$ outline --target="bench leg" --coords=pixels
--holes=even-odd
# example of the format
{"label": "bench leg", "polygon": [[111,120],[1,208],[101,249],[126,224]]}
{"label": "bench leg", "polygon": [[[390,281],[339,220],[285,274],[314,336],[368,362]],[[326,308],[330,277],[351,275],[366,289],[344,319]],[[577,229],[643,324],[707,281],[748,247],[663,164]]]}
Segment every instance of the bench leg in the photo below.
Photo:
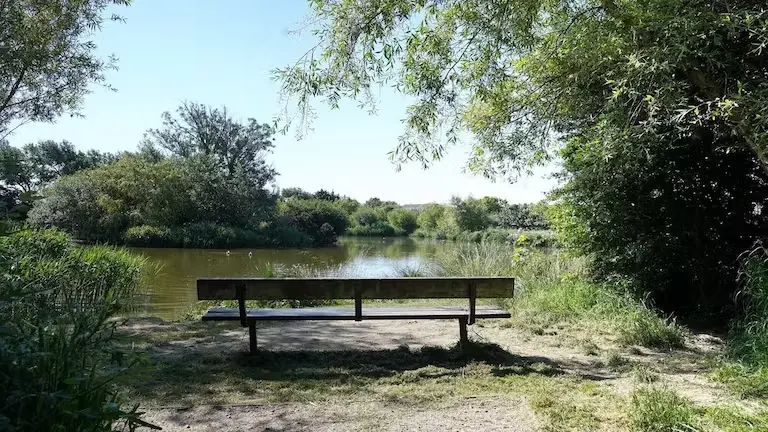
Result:
{"label": "bench leg", "polygon": [[249,332],[250,354],[256,354],[257,350],[257,341],[256,326],[256,322],[252,320],[248,321]]}
{"label": "bench leg", "polygon": [[469,342],[467,330],[467,321],[468,321],[466,317],[458,318],[459,324],[460,340],[460,344],[462,347],[466,347]]}

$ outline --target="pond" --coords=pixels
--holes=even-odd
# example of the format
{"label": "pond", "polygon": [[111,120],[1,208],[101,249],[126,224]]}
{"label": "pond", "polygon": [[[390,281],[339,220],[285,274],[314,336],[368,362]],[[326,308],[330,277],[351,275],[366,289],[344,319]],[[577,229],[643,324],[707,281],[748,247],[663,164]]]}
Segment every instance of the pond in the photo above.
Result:
{"label": "pond", "polygon": [[260,277],[265,267],[302,265],[317,270],[321,275],[349,277],[396,277],[401,270],[415,268],[426,270],[433,266],[433,257],[440,251],[453,247],[453,243],[403,238],[361,238],[347,237],[339,239],[336,247],[303,249],[238,249],[229,251],[213,249],[167,249],[133,248],[131,250],[146,257],[149,262],[157,266],[157,273],[150,278],[142,305],[142,311],[168,320],[178,317],[197,301],[195,282],[198,277]]}

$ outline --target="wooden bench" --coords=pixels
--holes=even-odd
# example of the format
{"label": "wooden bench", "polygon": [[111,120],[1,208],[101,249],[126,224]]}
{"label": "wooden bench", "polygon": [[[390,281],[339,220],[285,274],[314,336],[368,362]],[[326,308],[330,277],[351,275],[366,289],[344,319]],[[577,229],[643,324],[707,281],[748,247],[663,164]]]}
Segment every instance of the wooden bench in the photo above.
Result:
{"label": "wooden bench", "polygon": [[[211,308],[202,316],[202,321],[240,321],[241,325],[249,328],[251,354],[257,349],[256,321],[317,320],[409,320],[432,319],[457,319],[459,323],[460,340],[463,345],[468,341],[466,326],[481,318],[510,318],[509,312],[499,307],[476,307],[476,298],[512,298],[514,293],[514,278],[394,278],[372,279],[286,279],[242,278],[205,278],[197,280],[198,300],[237,300],[239,308]],[[331,307],[246,309],[246,300],[345,300],[354,300],[354,307]],[[396,307],[363,307],[362,301],[372,299],[451,299],[468,298],[468,306]]]}

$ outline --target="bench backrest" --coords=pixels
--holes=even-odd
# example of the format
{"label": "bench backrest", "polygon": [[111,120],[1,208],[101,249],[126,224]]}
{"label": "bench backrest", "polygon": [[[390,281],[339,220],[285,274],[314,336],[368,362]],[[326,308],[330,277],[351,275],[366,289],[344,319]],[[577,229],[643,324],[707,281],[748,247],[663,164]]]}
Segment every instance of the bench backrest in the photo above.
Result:
{"label": "bench backrest", "polygon": [[313,278],[309,279],[293,278],[280,279],[262,278],[205,278],[197,280],[198,300],[239,300],[242,319],[245,320],[245,300],[316,300],[355,299],[356,319],[362,319],[362,299],[423,299],[468,298],[470,307],[470,323],[474,323],[475,307],[475,298],[512,298],[514,293],[514,278],[485,277],[483,278],[367,278],[361,279],[351,278]]}

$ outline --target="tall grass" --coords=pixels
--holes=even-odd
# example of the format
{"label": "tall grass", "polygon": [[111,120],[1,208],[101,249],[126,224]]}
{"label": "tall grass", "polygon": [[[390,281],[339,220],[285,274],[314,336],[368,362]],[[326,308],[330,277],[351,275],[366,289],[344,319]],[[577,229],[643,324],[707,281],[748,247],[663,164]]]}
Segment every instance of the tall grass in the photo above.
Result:
{"label": "tall grass", "polygon": [[632,432],[712,432],[717,431],[740,432],[752,432],[768,430],[768,412],[749,412],[734,406],[700,407],[696,406],[689,400],[666,388],[642,387],[633,392],[631,396],[631,402],[628,408],[628,429]]}
{"label": "tall grass", "polygon": [[582,257],[572,257],[556,252],[547,254],[522,247],[512,247],[496,244],[462,244],[448,252],[438,255],[437,259],[442,273],[448,276],[511,276],[516,278],[516,293],[511,305],[515,319],[529,326],[545,327],[562,321],[577,321],[609,324],[618,334],[622,343],[666,348],[683,346],[685,330],[673,321],[662,317],[639,301],[633,299],[614,286],[592,282],[587,279],[588,260]]}
{"label": "tall grass", "polygon": [[136,408],[123,408],[112,384],[130,364],[126,355],[113,344],[114,331],[118,323],[114,317],[131,306],[133,297],[141,283],[143,260],[124,251],[103,247],[83,248],[73,245],[67,236],[57,231],[24,231],[0,239],[0,263],[3,279],[0,283],[0,427],[18,431],[58,430],[75,431],[111,431],[118,427],[130,430],[145,424],[139,417]]}
{"label": "tall grass", "polygon": [[716,373],[715,378],[726,383],[743,396],[768,398],[768,250],[761,245],[741,256],[740,280],[742,287],[736,297],[739,306],[738,315],[731,325],[729,337],[729,356]]}

